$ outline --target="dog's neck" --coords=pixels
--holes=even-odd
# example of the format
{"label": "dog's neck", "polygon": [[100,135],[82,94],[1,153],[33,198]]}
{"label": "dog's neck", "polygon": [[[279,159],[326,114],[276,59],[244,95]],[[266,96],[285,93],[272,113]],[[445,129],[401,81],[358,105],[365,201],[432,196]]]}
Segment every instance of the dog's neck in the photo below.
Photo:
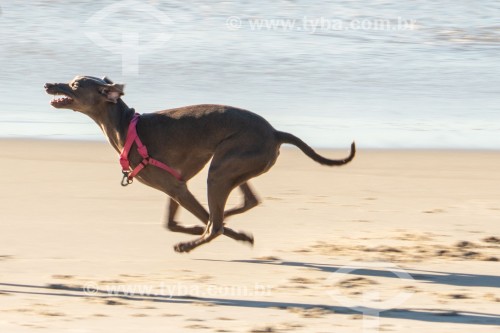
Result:
{"label": "dog's neck", "polygon": [[119,154],[123,148],[125,142],[129,124],[135,113],[134,109],[128,107],[120,98],[116,104],[108,104],[107,109],[102,112],[98,112],[93,116],[91,117],[99,126],[107,138],[109,142]]}

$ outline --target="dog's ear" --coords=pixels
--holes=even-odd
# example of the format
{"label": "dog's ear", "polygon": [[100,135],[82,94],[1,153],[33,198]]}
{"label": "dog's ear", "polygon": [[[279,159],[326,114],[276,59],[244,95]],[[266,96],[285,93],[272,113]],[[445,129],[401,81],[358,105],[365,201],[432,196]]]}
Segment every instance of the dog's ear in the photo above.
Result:
{"label": "dog's ear", "polygon": [[101,94],[105,96],[106,100],[113,103],[117,103],[118,99],[123,95],[124,95],[124,85],[122,84],[116,84],[112,83],[114,84],[108,84],[102,87],[101,90]]}
{"label": "dog's ear", "polygon": [[113,84],[113,81],[106,76],[105,76],[101,79],[108,84]]}

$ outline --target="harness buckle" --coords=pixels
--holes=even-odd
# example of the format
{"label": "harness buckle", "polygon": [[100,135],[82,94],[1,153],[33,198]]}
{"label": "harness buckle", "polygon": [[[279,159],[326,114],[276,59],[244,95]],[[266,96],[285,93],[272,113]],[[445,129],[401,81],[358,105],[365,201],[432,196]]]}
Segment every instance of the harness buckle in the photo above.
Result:
{"label": "harness buckle", "polygon": [[126,186],[133,183],[133,178],[129,178],[129,175],[130,171],[122,171],[123,175],[122,181],[121,182],[121,186]]}

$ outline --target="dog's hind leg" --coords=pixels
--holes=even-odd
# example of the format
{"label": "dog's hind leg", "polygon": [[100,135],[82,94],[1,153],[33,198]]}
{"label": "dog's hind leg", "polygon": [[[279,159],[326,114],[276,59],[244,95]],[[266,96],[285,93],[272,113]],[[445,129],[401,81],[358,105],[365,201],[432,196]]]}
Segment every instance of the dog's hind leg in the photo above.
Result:
{"label": "dog's hind leg", "polygon": [[[224,226],[224,209],[229,195],[232,190],[240,184],[245,184],[247,180],[264,172],[273,164],[269,160],[266,154],[254,154],[250,155],[243,152],[237,155],[232,149],[231,142],[227,142],[229,146],[214,155],[209,171],[207,183],[208,187],[207,189],[210,218],[203,235],[192,241],[179,243],[173,248],[178,252],[188,252],[201,245],[209,242],[222,234],[227,234],[228,228]],[[244,237],[246,233],[238,232],[233,236],[240,237]]]}
{"label": "dog's hind leg", "polygon": [[224,212],[224,218],[226,218],[233,215],[240,214],[249,210],[255,207],[259,204],[259,200],[252,190],[247,181],[244,183],[239,186],[239,187],[242,192],[244,196],[244,202],[242,206],[241,207],[233,208]]}

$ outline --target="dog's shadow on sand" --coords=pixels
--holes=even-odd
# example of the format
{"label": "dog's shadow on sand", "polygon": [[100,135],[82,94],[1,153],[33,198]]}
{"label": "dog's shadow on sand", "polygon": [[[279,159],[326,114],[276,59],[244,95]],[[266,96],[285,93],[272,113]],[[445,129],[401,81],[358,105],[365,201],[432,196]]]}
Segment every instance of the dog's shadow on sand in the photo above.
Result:
{"label": "dog's shadow on sand", "polygon": [[[147,301],[163,303],[184,304],[197,304],[204,303],[208,305],[249,308],[282,309],[297,309],[306,311],[312,309],[322,309],[325,314],[338,315],[351,315],[361,313],[352,308],[337,305],[280,301],[276,300],[255,300],[235,298],[200,297],[176,295],[164,295],[144,293],[130,293],[116,292],[110,293],[106,290],[95,288],[91,290],[83,287],[60,284],[52,285],[36,285],[5,283],[0,283],[0,293],[38,295],[54,297],[89,298],[100,298],[104,300],[111,298],[119,298],[130,301]],[[468,311],[454,311],[438,309],[396,308],[380,312],[376,309],[363,308],[363,314],[370,316],[378,316],[384,318],[404,319],[430,322],[500,326],[500,315]],[[410,273],[415,280],[459,286],[497,287],[500,285],[500,278],[496,276],[425,271],[418,271],[426,273]],[[316,269],[332,274],[342,267],[311,263],[274,260],[244,260],[226,261],[218,260],[216,261],[231,263],[235,262],[253,264],[278,265]],[[381,269],[357,269],[350,274],[356,275],[398,278],[392,272]]]}

